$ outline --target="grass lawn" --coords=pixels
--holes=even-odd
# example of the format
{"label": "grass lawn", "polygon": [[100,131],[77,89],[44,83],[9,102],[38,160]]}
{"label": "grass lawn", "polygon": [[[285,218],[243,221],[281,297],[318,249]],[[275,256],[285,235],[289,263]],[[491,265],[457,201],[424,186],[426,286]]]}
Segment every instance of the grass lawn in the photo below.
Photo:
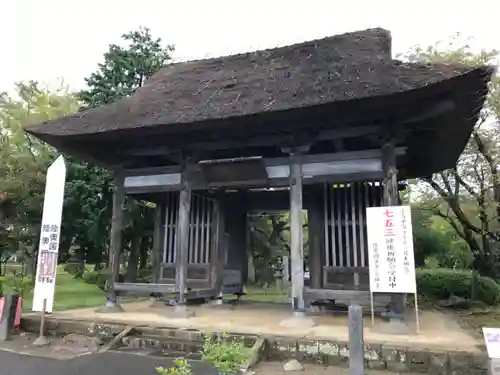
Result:
{"label": "grass lawn", "polygon": [[[82,279],[76,279],[63,270],[63,266],[59,266],[57,271],[56,286],[53,311],[58,311],[79,308],[94,307],[105,304],[106,293],[94,285],[85,283]],[[241,298],[248,301],[279,302],[289,302],[289,292],[286,290],[279,290],[275,287],[262,288],[255,286],[250,286],[246,288],[246,295]],[[23,311],[30,312],[32,307],[33,292],[23,294]],[[11,266],[8,272],[16,271],[21,272],[21,267]],[[123,300],[133,300],[137,298],[126,298]],[[231,300],[235,296],[226,296]]]}
{"label": "grass lawn", "polygon": [[261,288],[253,285],[246,287],[246,295],[241,297],[244,300],[252,301],[271,302],[288,302],[290,299],[289,295],[289,291],[285,289],[283,290],[279,290],[275,287]]}
{"label": "grass lawn", "polygon": [[[97,286],[85,283],[83,280],[74,278],[59,267],[58,269],[56,281],[56,287],[53,310],[58,311],[77,308],[81,308],[97,306],[105,303],[105,292],[99,289]],[[33,296],[33,292],[24,294],[23,299],[23,311],[27,312],[31,311]]]}

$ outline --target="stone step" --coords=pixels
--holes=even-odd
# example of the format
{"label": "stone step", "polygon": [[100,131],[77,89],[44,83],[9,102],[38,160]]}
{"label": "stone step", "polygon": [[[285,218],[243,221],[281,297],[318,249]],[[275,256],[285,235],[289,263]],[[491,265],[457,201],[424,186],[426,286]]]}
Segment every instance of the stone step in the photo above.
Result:
{"label": "stone step", "polygon": [[[161,340],[179,340],[203,343],[204,339],[204,333],[198,330],[192,329],[166,329],[156,328],[138,327],[134,329],[133,335],[154,338]],[[251,347],[257,340],[259,336],[249,335],[244,335],[232,333],[225,333],[229,339],[234,338],[239,341],[243,341],[245,345]]]}
{"label": "stone step", "polygon": [[170,338],[157,335],[148,336],[142,335],[130,335],[122,338],[120,346],[130,349],[147,349],[170,352],[172,351],[188,353],[200,352],[203,346],[202,341],[195,341],[177,338]]}

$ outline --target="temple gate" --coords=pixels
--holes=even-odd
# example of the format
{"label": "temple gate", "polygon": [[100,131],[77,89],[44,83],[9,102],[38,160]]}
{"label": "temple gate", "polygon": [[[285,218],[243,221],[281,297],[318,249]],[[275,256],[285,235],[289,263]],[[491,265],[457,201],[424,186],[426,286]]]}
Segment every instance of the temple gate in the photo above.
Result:
{"label": "temple gate", "polygon": [[[112,171],[115,179],[109,260],[112,271],[109,281],[107,312],[119,309],[115,296],[121,291],[173,295],[177,299],[176,311],[185,312],[187,298],[219,298],[224,288],[237,293],[244,279],[245,215],[257,206],[257,198],[271,192],[280,198],[264,200],[269,209],[290,209],[291,302],[294,313],[303,314],[311,301],[322,299],[365,304],[369,298],[365,206],[399,205],[399,181],[427,176],[455,166],[478,118],[494,69],[487,66],[470,67],[439,64],[419,64],[396,61],[392,57],[390,32],[382,29],[371,29],[273,49],[240,55],[166,65],[131,96],[112,104],[30,127],[28,132],[69,154],[103,165]],[[152,283],[118,283],[118,277],[122,247],[123,209],[126,195],[156,203],[153,261],[154,279]],[[304,285],[302,212],[308,210],[310,246],[311,286]],[[404,316],[403,295],[376,295],[376,306]]]}

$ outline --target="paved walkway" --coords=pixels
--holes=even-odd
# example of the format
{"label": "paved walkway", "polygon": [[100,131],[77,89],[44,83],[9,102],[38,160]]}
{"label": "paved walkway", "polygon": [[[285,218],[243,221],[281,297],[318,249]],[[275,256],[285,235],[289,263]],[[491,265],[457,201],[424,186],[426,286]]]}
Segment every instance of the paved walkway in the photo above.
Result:
{"label": "paved walkway", "polygon": [[[158,358],[128,353],[111,352],[100,354],[85,355],[68,360],[59,360],[19,354],[0,350],[0,375],[31,375],[35,374],[60,375],[94,375],[98,374],[109,375],[156,375],[156,366],[171,366],[172,360],[163,358]],[[348,370],[332,367],[326,367],[318,365],[306,365],[304,371],[292,372],[287,372],[287,375],[348,375]],[[275,375],[283,374],[283,368],[281,363],[261,363],[256,370],[256,375]],[[199,362],[195,362],[192,367],[193,375],[216,375],[215,370]],[[376,371],[367,371],[367,375],[392,375],[392,373]]]}
{"label": "paved walkway", "polygon": [[[155,367],[160,366],[170,366],[172,362],[168,359],[143,356],[131,354],[110,352],[102,354],[85,355],[69,360],[62,361],[46,358],[22,355],[3,351],[0,351],[0,375],[28,375],[39,374],[62,375],[94,375],[98,374],[109,375],[156,375]],[[194,363],[193,368],[193,375],[216,375],[215,371],[201,363]]]}

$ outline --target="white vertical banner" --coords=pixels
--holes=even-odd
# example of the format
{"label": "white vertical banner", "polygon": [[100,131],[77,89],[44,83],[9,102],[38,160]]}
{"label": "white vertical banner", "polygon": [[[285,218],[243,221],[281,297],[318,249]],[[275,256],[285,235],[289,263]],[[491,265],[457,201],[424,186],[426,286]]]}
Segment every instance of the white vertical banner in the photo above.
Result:
{"label": "white vertical banner", "polygon": [[392,206],[388,207],[367,207],[367,228],[370,284],[370,292],[375,293],[409,293],[416,294],[416,280],[414,256],[411,216],[411,210],[409,206]]}
{"label": "white vertical banner", "polygon": [[38,253],[37,268],[33,300],[33,311],[42,311],[43,301],[46,300],[46,312],[51,313],[53,308],[54,295],[55,289],[60,233],[63,205],[66,174],[66,168],[63,156],[59,156],[48,169],[47,173],[42,218],[40,239]]}

